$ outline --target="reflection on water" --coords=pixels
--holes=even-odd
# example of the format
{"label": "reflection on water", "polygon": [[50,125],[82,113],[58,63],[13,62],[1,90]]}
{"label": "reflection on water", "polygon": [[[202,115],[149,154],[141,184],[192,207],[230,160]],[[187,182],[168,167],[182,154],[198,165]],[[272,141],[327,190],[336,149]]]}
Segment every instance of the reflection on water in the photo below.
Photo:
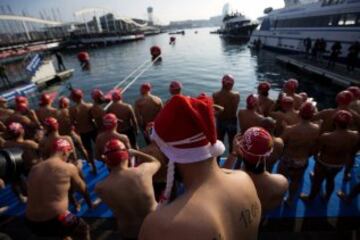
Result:
{"label": "reflection on water", "polygon": [[[109,90],[141,64],[150,59],[150,47],[154,45],[160,46],[163,52],[162,61],[155,64],[146,71],[124,95],[126,101],[133,103],[137,96],[140,83],[151,82],[153,86],[153,93],[160,96],[165,100],[169,97],[168,90],[169,83],[175,79],[181,81],[184,86],[184,94],[194,96],[202,92],[210,94],[220,88],[222,76],[226,73],[233,74],[236,80],[235,89],[241,92],[241,106],[243,106],[247,95],[256,91],[257,84],[265,79],[272,83],[273,88],[270,94],[276,98],[283,82],[289,78],[297,78],[300,83],[300,91],[306,91],[319,102],[320,107],[325,107],[333,105],[333,101],[337,88],[310,78],[285,69],[276,63],[276,54],[267,51],[253,52],[243,43],[230,42],[210,33],[211,29],[199,29],[196,35],[193,30],[187,32],[184,36],[178,34],[175,45],[169,45],[169,35],[165,34],[149,37],[144,40],[113,46],[88,50],[91,58],[91,72],[82,72],[76,57],[77,51],[72,50],[63,53],[66,67],[75,69],[74,75],[69,81],[73,86],[82,88],[88,94],[92,88],[98,87],[105,91]],[[52,88],[58,90],[60,95],[68,95],[68,91],[64,84],[57,88]]]}

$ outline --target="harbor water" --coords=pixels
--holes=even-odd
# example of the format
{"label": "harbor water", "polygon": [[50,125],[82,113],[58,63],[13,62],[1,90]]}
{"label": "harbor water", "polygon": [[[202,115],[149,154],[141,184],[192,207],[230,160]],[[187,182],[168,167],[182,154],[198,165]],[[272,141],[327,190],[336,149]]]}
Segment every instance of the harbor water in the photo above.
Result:
{"label": "harbor water", "polygon": [[153,94],[160,96],[164,101],[169,98],[168,88],[170,81],[177,80],[183,83],[185,95],[196,96],[202,92],[211,94],[221,88],[221,79],[224,74],[231,74],[236,78],[235,89],[241,93],[241,107],[244,107],[247,95],[256,92],[256,88],[259,82],[266,80],[272,83],[271,96],[276,98],[284,81],[290,78],[297,78],[300,84],[299,91],[305,91],[317,101],[320,109],[333,106],[335,94],[340,89],[327,82],[291,71],[276,63],[276,53],[266,51],[252,52],[245,43],[229,42],[215,34],[209,34],[213,29],[196,29],[198,33],[193,30],[186,30],[186,35],[176,35],[176,45],[169,45],[169,34],[164,34],[148,37],[144,40],[103,47],[88,49],[91,59],[91,71],[82,71],[76,56],[80,49],[62,51],[66,67],[75,69],[74,75],[69,80],[54,88],[61,95],[69,95],[65,85],[70,82],[73,87],[82,88],[86,94],[86,98],[90,100],[90,91],[94,88],[99,88],[106,92],[123,79],[141,64],[150,59],[150,47],[154,45],[160,46],[162,50],[162,61],[154,64],[125,92],[124,97],[125,102],[133,103],[139,94],[139,86],[145,82],[151,82],[153,86]]}

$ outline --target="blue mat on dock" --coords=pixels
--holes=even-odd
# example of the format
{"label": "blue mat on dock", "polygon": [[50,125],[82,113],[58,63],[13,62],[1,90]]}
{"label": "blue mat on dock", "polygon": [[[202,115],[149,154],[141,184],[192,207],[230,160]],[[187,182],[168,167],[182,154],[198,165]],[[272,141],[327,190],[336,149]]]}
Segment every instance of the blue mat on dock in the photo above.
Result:
{"label": "blue mat on dock", "polygon": [[[353,171],[353,177],[351,181],[346,183],[342,182],[343,175],[343,171],[340,172],[336,178],[335,191],[328,202],[323,201],[319,196],[312,203],[305,204],[299,199],[297,199],[292,207],[289,207],[283,204],[277,209],[267,214],[268,218],[300,218],[317,217],[321,218],[332,217],[360,217],[360,212],[359,208],[360,204],[360,197],[354,199],[350,205],[343,202],[337,197],[336,192],[341,189],[348,193],[353,186],[360,181],[360,156],[358,156]],[[10,207],[4,215],[11,216],[23,216],[25,209],[25,205],[19,202],[11,190],[8,185],[5,189],[0,191],[0,207],[6,205]],[[92,199],[97,198],[93,190],[97,182],[98,182],[106,177],[108,173],[106,166],[100,162],[96,162],[98,170],[98,174],[95,176],[91,174],[89,165],[85,162],[83,170]],[[82,210],[77,214],[78,216],[94,218],[112,218],[112,213],[105,204],[102,203],[97,209],[89,210],[85,203],[82,203]],[[301,191],[309,193],[311,184],[309,174],[313,169],[315,160],[311,159],[305,175],[303,184]],[[69,210],[73,210],[72,206]]]}

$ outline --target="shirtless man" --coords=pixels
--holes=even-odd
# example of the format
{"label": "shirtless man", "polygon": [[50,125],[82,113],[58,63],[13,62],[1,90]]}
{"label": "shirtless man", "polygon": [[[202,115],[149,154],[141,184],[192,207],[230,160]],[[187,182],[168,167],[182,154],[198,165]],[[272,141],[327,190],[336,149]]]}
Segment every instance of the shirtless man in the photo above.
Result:
{"label": "shirtless man", "polygon": [[320,134],[320,128],[317,124],[310,122],[315,113],[315,108],[313,104],[309,102],[302,104],[299,114],[301,121],[297,124],[286,128],[281,137],[283,139],[285,146],[283,157],[280,161],[278,172],[289,178],[290,184],[289,191],[289,195],[286,202],[289,206],[292,206],[294,200],[305,171],[308,165],[308,160],[310,156],[314,154],[316,143]]}
{"label": "shirtless man", "polygon": [[98,89],[93,89],[91,93],[91,94],[93,101],[93,105],[90,110],[90,113],[92,118],[96,124],[96,125],[98,132],[102,130],[102,119],[103,117],[106,113],[102,105],[103,104],[105,103],[105,99],[104,95],[102,91]]}
{"label": "shirtless man", "polygon": [[270,116],[275,119],[277,123],[276,125],[275,134],[279,136],[280,135],[281,135],[284,130],[287,126],[291,126],[297,124],[300,120],[299,113],[294,107],[294,98],[285,96],[281,98],[281,102],[280,103],[282,111],[278,111],[270,113]]}
{"label": "shirtless man", "polygon": [[246,102],[247,106],[246,109],[243,109],[239,110],[238,115],[239,123],[242,135],[247,129],[248,129],[252,127],[259,126],[264,117],[257,112],[258,106],[258,98],[254,95],[253,94],[248,96]]}
{"label": "shirtless man", "polygon": [[[159,170],[160,164],[157,160],[149,155],[143,153],[132,149],[128,150],[122,142],[116,139],[112,139],[106,143],[104,150],[104,158],[105,162],[111,171],[108,177],[96,185],[95,191],[100,197],[112,210],[117,219],[118,226],[123,239],[137,239],[141,226],[146,216],[151,212],[156,211],[157,203],[154,194],[154,190],[152,184],[154,174]],[[142,159],[143,163],[135,167],[129,167],[129,154]]]}
{"label": "shirtless man", "polygon": [[136,134],[137,136],[138,129],[138,125],[136,117],[133,109],[131,105],[124,102],[122,100],[121,90],[117,89],[119,90],[115,90],[112,94],[112,103],[106,112],[115,114],[116,117],[121,120],[121,122],[118,126],[117,132],[118,130],[118,132],[126,135],[130,141],[132,148],[137,149]]}
{"label": "shirtless man", "polygon": [[283,153],[284,147],[284,143],[282,139],[278,137],[275,136],[274,133],[276,125],[276,121],[269,117],[265,117],[262,121],[260,126],[262,127],[271,135],[273,143],[273,150],[269,157],[267,158],[266,163],[266,170],[271,173],[273,170],[273,168],[276,163],[281,157]]}
{"label": "shirtless man", "polygon": [[231,153],[232,149],[233,139],[237,132],[237,111],[240,100],[240,96],[239,92],[233,91],[234,81],[233,76],[229,75],[225,75],[222,80],[222,89],[214,94],[213,95],[214,104],[221,106],[224,109],[216,115],[216,119],[217,135],[220,141],[224,142],[225,136],[228,135],[229,150]]}
{"label": "shirtless man", "polygon": [[271,135],[264,129],[257,127],[252,127],[245,132],[243,136],[237,135],[235,141],[236,151],[237,155],[241,156],[244,161],[244,169],[249,175],[255,184],[262,208],[265,212],[273,209],[277,207],[282,203],[284,196],[288,189],[289,185],[287,180],[282,174],[272,174],[266,171],[266,161],[273,151],[274,144]]}
{"label": "shirtless man", "polygon": [[356,86],[352,86],[347,89],[349,91],[353,94],[353,100],[350,105],[350,109],[352,109],[354,111],[358,114],[360,114],[360,88]]}
{"label": "shirtless man", "polygon": [[283,92],[287,95],[285,96],[292,97],[294,100],[294,108],[297,110],[299,110],[303,102],[303,98],[298,94],[296,94],[296,90],[297,90],[299,84],[297,80],[295,79],[289,79],[289,80],[285,82],[283,88]]}
{"label": "shirtless man", "polygon": [[57,118],[57,109],[51,106],[53,100],[51,96],[48,94],[45,93],[41,95],[40,100],[39,106],[40,106],[36,111],[37,118],[38,118],[41,123],[43,123],[44,122],[46,118],[51,117]]}
{"label": "shirtless man", "polygon": [[130,149],[131,147],[128,137],[126,135],[118,133],[117,130],[117,125],[118,120],[116,116],[111,113],[107,113],[103,118],[103,131],[98,135],[96,139],[95,150],[95,155],[97,160],[104,160],[102,155],[104,151],[105,144],[110,140],[113,139],[117,139],[121,141],[125,145],[127,149]]}
{"label": "shirtless man", "polygon": [[169,86],[169,93],[172,95],[170,96],[179,95],[181,94],[182,87],[182,84],[180,82],[176,81],[172,81]]}
{"label": "shirtless man", "polygon": [[77,217],[68,211],[68,194],[71,185],[78,191],[84,194],[86,191],[86,185],[80,176],[78,170],[73,164],[67,163],[68,157],[73,150],[71,145],[66,139],[57,139],[53,144],[53,148],[54,154],[48,159],[32,168],[28,180],[28,202],[25,213],[26,223],[34,234],[40,237],[60,237],[64,238],[71,237],[75,239],[87,240],[90,239],[90,229],[83,219]]}
{"label": "shirtless man", "polygon": [[76,132],[74,127],[71,122],[69,110],[70,101],[69,99],[65,97],[61,97],[59,101],[59,107],[57,116],[59,127],[59,134],[62,135],[67,135],[71,137],[76,149],[83,159],[89,161],[87,152],[83,144],[80,136]]}
{"label": "shirtless man", "polygon": [[71,100],[75,102],[75,106],[71,107],[69,112],[71,121],[74,126],[79,133],[83,144],[87,152],[88,157],[91,165],[93,174],[97,173],[95,164],[94,159],[93,146],[91,145],[95,142],[97,134],[94,121],[92,118],[90,111],[92,107],[92,104],[84,102],[83,97],[83,92],[79,89],[73,89],[70,96]]}
{"label": "shirtless man", "polygon": [[[22,125],[16,122],[13,122],[8,125],[8,136],[9,138],[3,145],[4,148],[19,148],[23,151],[22,155],[23,165],[23,173],[26,177],[33,166],[34,166],[40,162],[39,147],[37,143],[32,140],[28,140],[24,139],[25,135],[25,131]],[[23,180],[20,178],[13,181],[12,186],[14,191],[21,202],[26,202],[26,197],[24,197],[25,191],[26,191]]]}
{"label": "shirtless man", "polygon": [[259,109],[259,113],[266,117],[272,112],[275,106],[275,102],[267,95],[269,95],[269,91],[271,87],[270,83],[266,82],[263,82],[258,85],[258,89]]}
{"label": "shirtless man", "polygon": [[[254,184],[248,175],[240,171],[225,171],[219,168],[216,158],[224,152],[225,148],[221,142],[216,140],[215,122],[213,116],[212,101],[206,97],[194,98],[183,96],[174,96],[159,114],[155,121],[155,125],[152,134],[152,139],[169,159],[167,186],[161,199],[159,209],[146,217],[140,232],[139,239],[143,240],[164,239],[180,240],[184,239],[191,240],[225,239],[229,240],[250,239],[256,239],[261,215],[261,205]],[[185,186],[185,192],[179,197],[167,204],[171,197],[175,170]]]}
{"label": "shirtless man", "polygon": [[301,198],[304,200],[311,200],[315,198],[320,191],[323,181],[326,180],[326,191],[323,197],[327,200],[330,198],[334,188],[334,179],[344,166],[350,163],[357,149],[359,142],[359,136],[357,131],[352,131],[348,129],[352,119],[351,113],[345,110],[341,110],[336,112],[334,117],[335,131],[331,132],[323,133],[319,139],[317,148],[318,152],[316,156],[316,162],[310,195],[302,194]]}
{"label": "shirtless man", "polygon": [[143,132],[144,138],[146,143],[149,144],[150,142],[149,136],[146,133],[146,127],[149,122],[153,122],[157,115],[163,107],[163,106],[162,102],[160,98],[151,94],[151,84],[149,83],[145,83],[141,85],[140,89],[141,97],[136,100],[135,105],[135,112],[139,126],[142,132]]}
{"label": "shirtless man", "polygon": [[13,122],[17,122],[22,124],[25,130],[25,138],[28,139],[32,139],[36,141],[40,140],[36,138],[38,130],[41,129],[41,125],[34,111],[29,108],[28,101],[26,97],[18,96],[20,97],[16,97],[15,102],[15,112],[10,116],[8,118],[6,122],[6,126]]}

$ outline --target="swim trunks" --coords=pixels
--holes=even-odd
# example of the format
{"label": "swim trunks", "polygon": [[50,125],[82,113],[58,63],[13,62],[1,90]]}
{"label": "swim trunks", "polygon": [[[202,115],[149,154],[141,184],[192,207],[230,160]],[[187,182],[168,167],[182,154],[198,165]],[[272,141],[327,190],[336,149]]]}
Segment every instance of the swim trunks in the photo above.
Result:
{"label": "swim trunks", "polygon": [[134,128],[132,127],[128,127],[130,128],[123,129],[122,128],[121,133],[126,135],[128,138],[130,142],[132,148],[136,148],[137,143],[136,140],[136,133]]}
{"label": "swim trunks", "polygon": [[26,225],[29,227],[33,234],[37,235],[39,237],[60,237],[64,238],[65,237],[72,236],[75,234],[79,234],[79,232],[84,231],[88,228],[87,223],[82,219],[74,215],[70,212],[67,212],[59,216],[49,220],[40,222],[32,221],[26,218],[25,217]]}
{"label": "swim trunks", "polygon": [[322,161],[318,159],[317,162],[318,166],[324,171],[326,175],[337,175],[337,173],[341,171],[343,167],[343,165],[329,164]]}
{"label": "swim trunks", "polygon": [[303,169],[307,167],[308,163],[308,161],[298,160],[294,160],[289,158],[283,157],[280,162],[282,162],[287,169],[292,170]]}
{"label": "swim trunks", "polygon": [[216,125],[217,129],[217,133],[218,139],[223,141],[226,135],[228,135],[229,142],[230,147],[230,151],[232,151],[232,143],[233,139],[237,132],[237,118],[232,118],[234,119],[226,120],[221,120],[217,119],[217,123]]}
{"label": "swim trunks", "polygon": [[91,151],[92,151],[92,142],[96,143],[95,142],[97,135],[97,134],[96,130],[91,131],[86,133],[80,133],[80,136],[83,144],[86,150]]}

